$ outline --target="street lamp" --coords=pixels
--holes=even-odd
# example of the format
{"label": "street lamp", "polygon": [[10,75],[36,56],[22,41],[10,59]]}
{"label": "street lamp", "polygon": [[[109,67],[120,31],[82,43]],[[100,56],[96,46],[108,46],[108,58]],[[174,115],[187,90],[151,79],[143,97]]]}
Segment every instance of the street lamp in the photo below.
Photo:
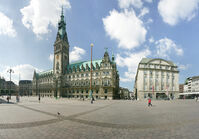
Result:
{"label": "street lamp", "polygon": [[94,45],[93,43],[90,44],[91,48],[91,70],[89,71],[91,71],[90,75],[91,73],[90,80],[90,91],[91,103],[93,103],[92,92],[93,94],[92,89],[92,49]]}
{"label": "street lamp", "polygon": [[58,85],[57,87],[58,82],[56,76],[54,76],[53,79],[55,84],[54,85],[54,92],[55,90],[54,95],[55,99],[57,99],[57,97]]}
{"label": "street lamp", "polygon": [[11,100],[11,74],[15,72],[10,68],[7,72],[10,73],[10,86],[9,90],[10,98]]}

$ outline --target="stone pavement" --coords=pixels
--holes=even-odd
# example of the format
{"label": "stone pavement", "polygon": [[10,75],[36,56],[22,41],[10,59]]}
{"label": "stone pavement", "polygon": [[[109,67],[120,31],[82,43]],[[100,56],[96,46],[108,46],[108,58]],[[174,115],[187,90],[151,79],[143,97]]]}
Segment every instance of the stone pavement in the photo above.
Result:
{"label": "stone pavement", "polygon": [[[68,139],[72,138],[76,139],[83,138],[96,139],[101,138],[105,139],[116,138],[120,139],[123,138],[145,138],[149,139],[164,138],[184,138],[199,139],[199,103],[194,100],[153,101],[152,100],[153,107],[147,107],[147,101],[112,100],[100,100],[94,101],[94,104],[90,104],[89,100],[82,101],[82,100],[63,99],[45,98],[41,98],[40,104],[37,97],[21,97],[19,103],[15,103],[15,97],[12,97],[11,104],[5,103],[5,99],[1,97],[0,101],[4,103],[0,103],[0,139],[63,139],[67,138]],[[58,111],[60,115],[57,114]]]}

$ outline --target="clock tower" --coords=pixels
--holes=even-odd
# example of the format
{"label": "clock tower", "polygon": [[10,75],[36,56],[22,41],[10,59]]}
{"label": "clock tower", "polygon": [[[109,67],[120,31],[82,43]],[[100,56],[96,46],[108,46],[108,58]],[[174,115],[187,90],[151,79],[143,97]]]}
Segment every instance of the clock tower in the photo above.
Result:
{"label": "clock tower", "polygon": [[61,18],[58,24],[58,30],[56,40],[54,44],[54,62],[53,67],[54,75],[63,75],[65,74],[67,69],[67,65],[69,64],[69,44],[67,35],[66,30],[66,24],[64,20],[63,8],[62,6]]}

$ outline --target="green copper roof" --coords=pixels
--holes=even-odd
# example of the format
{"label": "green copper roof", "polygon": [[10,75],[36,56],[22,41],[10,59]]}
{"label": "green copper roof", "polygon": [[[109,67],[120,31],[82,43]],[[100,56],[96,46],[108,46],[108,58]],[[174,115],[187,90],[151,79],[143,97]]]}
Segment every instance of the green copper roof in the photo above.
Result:
{"label": "green copper roof", "polygon": [[[68,68],[72,68],[71,69],[75,66],[76,69],[79,65],[80,69],[83,64],[84,68],[86,68],[87,63],[89,68],[90,68],[91,62],[92,61],[83,61],[81,62],[71,63]],[[101,61],[102,62],[101,58],[100,60],[93,60],[92,63],[94,67],[95,69],[96,67],[96,63],[100,66]]]}
{"label": "green copper roof", "polygon": [[66,24],[64,20],[63,7],[62,8],[61,15],[61,19],[58,24],[58,32],[62,40],[65,36],[66,32]]}
{"label": "green copper roof", "polygon": [[49,70],[38,73],[39,76],[48,76],[53,74],[53,69],[52,69],[50,70]]}
{"label": "green copper roof", "polygon": [[[78,65],[81,69],[82,64],[83,65],[85,69],[87,64],[90,69],[91,61],[83,61],[81,62],[72,63],[66,68],[70,69],[69,68],[73,69],[74,65],[77,70]],[[38,77],[42,77],[49,76],[53,75],[53,69],[49,70],[48,70],[38,73],[37,72]],[[100,67],[100,65],[102,61],[103,60],[93,60],[92,63],[94,68],[96,68],[96,62]]]}

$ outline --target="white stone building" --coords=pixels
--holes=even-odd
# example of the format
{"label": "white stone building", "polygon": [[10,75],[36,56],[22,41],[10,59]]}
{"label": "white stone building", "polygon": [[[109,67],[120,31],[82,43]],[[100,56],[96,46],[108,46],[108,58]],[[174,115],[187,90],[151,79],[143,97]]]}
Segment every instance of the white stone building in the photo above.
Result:
{"label": "white stone building", "polygon": [[195,76],[193,77],[192,78],[192,87],[191,88],[192,92],[199,92],[199,76]]}
{"label": "white stone building", "polygon": [[177,98],[178,97],[179,91],[179,82],[178,84],[179,76],[179,72],[176,65],[173,62],[164,60],[165,59],[157,59],[143,58],[139,64],[137,69],[136,78],[135,76],[134,92],[135,98],[140,99],[147,99],[148,97],[152,97],[154,99]]}
{"label": "white stone building", "polygon": [[192,92],[199,92],[199,76],[194,76],[192,77],[188,77],[185,82],[184,87],[184,91],[185,93]]}
{"label": "white stone building", "polygon": [[191,88],[192,84],[192,77],[188,77],[185,82],[184,89],[184,93],[191,92],[192,92]]}

